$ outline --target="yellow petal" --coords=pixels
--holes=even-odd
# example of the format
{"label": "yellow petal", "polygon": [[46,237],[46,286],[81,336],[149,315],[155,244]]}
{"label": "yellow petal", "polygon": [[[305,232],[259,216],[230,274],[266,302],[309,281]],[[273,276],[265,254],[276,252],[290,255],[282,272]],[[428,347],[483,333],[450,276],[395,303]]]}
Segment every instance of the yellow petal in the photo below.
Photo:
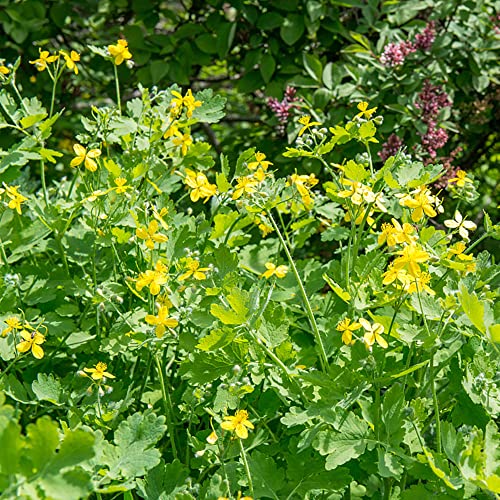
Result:
{"label": "yellow petal", "polygon": [[35,344],[33,344],[32,349],[33,356],[38,359],[42,359],[44,355],[44,351],[43,350],[39,345]]}

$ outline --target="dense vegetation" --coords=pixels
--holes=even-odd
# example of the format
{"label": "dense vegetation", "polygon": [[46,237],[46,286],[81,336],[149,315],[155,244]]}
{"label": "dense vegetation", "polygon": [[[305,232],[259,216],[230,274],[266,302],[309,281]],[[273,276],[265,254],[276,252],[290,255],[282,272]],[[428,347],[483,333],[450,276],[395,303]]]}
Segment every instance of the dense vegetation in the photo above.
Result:
{"label": "dense vegetation", "polygon": [[53,499],[105,498],[186,499],[500,498],[499,284],[497,219],[500,18],[494,2],[333,0],[166,2],[3,1],[1,13],[0,116],[0,498]]}

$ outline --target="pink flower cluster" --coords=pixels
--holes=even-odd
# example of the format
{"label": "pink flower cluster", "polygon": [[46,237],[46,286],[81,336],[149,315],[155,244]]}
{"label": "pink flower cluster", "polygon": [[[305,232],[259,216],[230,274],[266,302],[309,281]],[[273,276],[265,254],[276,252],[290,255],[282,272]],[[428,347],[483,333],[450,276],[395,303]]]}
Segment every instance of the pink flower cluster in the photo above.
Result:
{"label": "pink flower cluster", "polygon": [[279,133],[283,134],[290,114],[290,111],[294,108],[299,108],[298,104],[302,100],[296,96],[296,89],[287,85],[282,101],[278,101],[278,99],[271,97],[268,100],[268,106],[274,113],[278,119],[279,123],[278,129]]}
{"label": "pink flower cluster", "polygon": [[448,95],[440,85],[433,85],[426,79],[422,91],[418,95],[415,107],[422,111],[421,119],[427,126],[427,131],[422,137],[422,146],[432,159],[436,158],[437,154],[436,150],[443,147],[448,140],[448,133],[443,129],[437,127],[437,118],[439,113],[443,108],[451,106],[451,102]]}
{"label": "pink flower cluster", "polygon": [[380,59],[381,63],[387,66],[393,67],[402,65],[407,55],[418,50],[427,51],[431,48],[436,36],[435,21],[430,21],[426,26],[422,33],[417,34],[415,37],[415,41],[408,40],[396,43],[390,43],[386,45]]}
{"label": "pink flower cluster", "polygon": [[429,80],[425,80],[422,91],[418,95],[415,104],[415,108],[422,110],[422,120],[426,123],[435,119],[443,108],[451,106],[451,102],[447,93],[443,91],[441,85],[432,85]]}
{"label": "pink flower cluster", "polygon": [[402,139],[395,134],[391,134],[383,145],[382,150],[377,153],[384,163],[389,157],[396,155],[403,145]]}

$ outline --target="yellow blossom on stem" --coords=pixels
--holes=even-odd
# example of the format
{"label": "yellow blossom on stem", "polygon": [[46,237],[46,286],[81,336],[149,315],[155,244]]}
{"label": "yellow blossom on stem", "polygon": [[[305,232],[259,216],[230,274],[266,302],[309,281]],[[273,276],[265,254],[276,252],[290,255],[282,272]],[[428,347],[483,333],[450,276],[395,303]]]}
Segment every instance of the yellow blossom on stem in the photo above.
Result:
{"label": "yellow blossom on stem", "polygon": [[253,425],[248,419],[248,412],[245,410],[238,410],[234,416],[225,416],[221,426],[224,430],[235,432],[237,436],[241,439],[246,439],[248,436],[248,429],[254,429]]}
{"label": "yellow blossom on stem", "polygon": [[203,173],[199,172],[195,172],[189,169],[186,169],[186,176],[184,180],[185,184],[192,190],[190,194],[191,201],[196,202],[201,198],[205,198],[204,202],[206,202],[213,196],[217,194],[217,186],[213,184],[210,184],[207,178]]}
{"label": "yellow blossom on stem", "polygon": [[151,294],[154,295],[158,295],[160,291],[162,285],[166,284],[168,280],[167,272],[168,270],[166,266],[162,262],[158,261],[155,266],[154,270],[148,270],[140,274],[136,281],[136,290],[141,291],[144,287],[148,286]]}
{"label": "yellow blossom on stem", "polygon": [[171,137],[177,136],[180,132],[176,124],[173,123],[169,125],[163,136],[164,139],[167,139]]}
{"label": "yellow blossom on stem", "polygon": [[259,167],[261,167],[264,171],[267,170],[270,165],[273,165],[272,162],[265,160],[266,156],[265,154],[260,152],[256,152],[255,155],[255,161],[251,162],[248,163],[247,167],[251,170],[255,170]]}
{"label": "yellow blossom on stem", "polygon": [[362,327],[361,323],[353,322],[348,318],[343,319],[336,327],[337,331],[342,332],[342,342],[347,345],[351,345],[355,343],[355,340],[352,339],[354,331]]}
{"label": "yellow blossom on stem", "polygon": [[366,320],[364,318],[360,318],[359,321],[365,330],[364,341],[367,347],[371,350],[375,342],[376,342],[384,349],[388,347],[388,343],[381,335],[384,331],[384,327],[379,323],[375,323],[371,324]]}
{"label": "yellow blossom on stem", "polygon": [[288,271],[288,266],[284,265],[281,265],[277,266],[270,262],[266,262],[265,266],[267,270],[260,276],[268,279],[272,277],[272,276],[276,276],[277,278],[281,279],[285,277]]}
{"label": "yellow blossom on stem", "polygon": [[84,163],[85,168],[91,172],[95,172],[97,170],[98,166],[95,160],[97,158],[101,155],[101,149],[92,149],[87,152],[86,148],[79,144],[74,144],[73,149],[76,156],[70,163],[70,167],[74,167],[78,166],[83,163]]}
{"label": "yellow blossom on stem", "polygon": [[110,54],[114,60],[114,64],[118,66],[126,60],[132,59],[132,55],[128,48],[128,42],[124,39],[119,39],[115,45],[109,45],[108,50]]}
{"label": "yellow blossom on stem", "polygon": [[5,194],[11,199],[8,203],[8,208],[15,210],[20,215],[22,214],[21,209],[21,204],[29,199],[18,192],[19,186],[9,186],[4,183],[4,188]]}
{"label": "yellow blossom on stem", "polygon": [[390,265],[387,271],[382,275],[383,279],[383,285],[388,285],[392,283],[397,280],[405,286],[408,284],[411,279],[406,270],[401,268],[394,267],[393,265]]}
{"label": "yellow blossom on stem", "polygon": [[8,68],[2,64],[0,64],[0,75],[6,75],[10,73],[10,72],[9,68]]}
{"label": "yellow blossom on stem", "polygon": [[466,172],[462,170],[458,170],[455,177],[448,180],[448,184],[452,184],[456,182],[456,185],[460,187],[465,187],[466,182],[467,183],[473,183],[472,179],[468,178]]}
{"label": "yellow blossom on stem", "polygon": [[115,378],[115,376],[105,370],[107,370],[107,364],[102,362],[98,362],[95,366],[94,368],[84,368],[83,371],[92,374],[90,375],[93,380],[101,380],[105,378]]}
{"label": "yellow blossom on stem", "polygon": [[253,194],[256,190],[255,188],[258,184],[258,182],[250,177],[238,177],[237,180],[237,184],[233,193],[232,198],[234,200],[238,199],[244,194]]}
{"label": "yellow blossom on stem", "polygon": [[22,342],[18,343],[16,347],[18,352],[23,353],[31,351],[34,357],[38,359],[42,359],[44,355],[44,350],[40,347],[45,341],[45,336],[36,330],[30,332],[26,330],[22,330],[19,335],[24,339]]}
{"label": "yellow blossom on stem", "polygon": [[113,180],[116,186],[115,189],[116,193],[122,194],[120,193],[125,193],[127,190],[132,189],[132,186],[126,185],[127,181],[125,178],[120,177]]}
{"label": "yellow blossom on stem", "polygon": [[395,259],[392,265],[397,269],[407,268],[411,276],[416,277],[420,272],[420,268],[419,264],[426,262],[430,259],[430,255],[426,251],[422,250],[420,246],[415,244],[404,246],[404,249],[396,253],[401,255]]}
{"label": "yellow blossom on stem", "polygon": [[400,200],[400,204],[411,209],[411,217],[413,222],[418,222],[423,218],[424,214],[430,217],[435,217],[437,214],[433,206],[437,200],[424,185],[418,190],[416,191],[413,197],[407,196]]}
{"label": "yellow blossom on stem", "polygon": [[187,153],[188,147],[192,145],[193,144],[193,140],[190,134],[188,133],[184,133],[184,134],[179,131],[177,131],[173,140],[173,144],[178,147],[181,148],[181,152],[184,157]]}
{"label": "yellow blossom on stem", "polygon": [[172,91],[172,95],[175,97],[171,101],[171,112],[173,115],[177,115],[181,113],[182,107],[186,107],[186,115],[189,119],[197,107],[199,107],[202,105],[202,101],[196,100],[192,94],[191,89],[188,89],[185,95],[183,97],[178,91]]}
{"label": "yellow blossom on stem", "polygon": [[148,227],[142,226],[136,229],[136,236],[145,241],[146,246],[151,250],[154,250],[155,243],[163,243],[168,241],[168,237],[158,232],[159,226],[158,221],[154,220],[149,223]]}
{"label": "yellow blossom on stem", "polygon": [[428,285],[431,280],[431,274],[424,272],[419,273],[410,280],[405,288],[408,293],[419,293],[425,291],[431,295],[435,295],[435,293]]}
{"label": "yellow blossom on stem", "polygon": [[165,333],[167,328],[175,328],[178,324],[178,320],[172,317],[169,317],[169,310],[167,306],[161,305],[156,316],[152,315],[147,315],[144,320],[149,324],[155,326],[155,333],[157,337],[161,339]]}
{"label": "yellow blossom on stem", "polygon": [[76,63],[80,61],[80,54],[73,50],[69,54],[64,51],[65,50],[60,50],[60,53],[63,57],[65,61],[66,65],[66,67],[71,71],[75,71],[73,72],[77,75],[79,71]]}
{"label": "yellow blossom on stem", "polygon": [[477,228],[476,224],[471,221],[466,220],[460,213],[457,209],[454,215],[454,219],[447,220],[443,221],[445,226],[451,229],[456,229],[462,238],[467,241],[469,240],[469,230],[473,231]]}
{"label": "yellow blossom on stem", "polygon": [[377,108],[377,107],[372,108],[368,110],[368,102],[363,101],[359,103],[358,102],[357,109],[361,111],[355,116],[358,118],[363,117],[367,119],[370,119],[372,115],[376,112]]}
{"label": "yellow blossom on stem", "polygon": [[311,117],[310,115],[306,115],[299,118],[298,121],[303,126],[300,130],[298,134],[299,137],[303,135],[310,127],[316,126],[320,126],[321,124],[320,122],[316,122],[316,121],[311,122]]}
{"label": "yellow blossom on stem", "polygon": [[34,64],[38,71],[43,71],[47,68],[48,64],[55,62],[59,57],[58,55],[50,55],[49,51],[45,51],[39,48],[39,58],[29,62],[30,64]]}
{"label": "yellow blossom on stem", "polygon": [[450,258],[454,256],[456,256],[459,260],[466,261],[472,261],[474,256],[467,254],[462,253],[466,250],[466,244],[461,241],[456,243],[448,249],[448,257]]}
{"label": "yellow blossom on stem", "polygon": [[209,271],[209,267],[201,268],[200,263],[195,259],[189,257],[186,261],[186,267],[187,271],[181,275],[178,279],[181,281],[185,280],[191,277],[191,276],[195,279],[199,281],[206,279],[206,272]]}
{"label": "yellow blossom on stem", "polygon": [[23,325],[17,317],[13,316],[8,318],[3,322],[7,324],[7,328],[6,328],[2,331],[1,336],[4,337],[9,333],[14,330],[19,330],[23,328]]}

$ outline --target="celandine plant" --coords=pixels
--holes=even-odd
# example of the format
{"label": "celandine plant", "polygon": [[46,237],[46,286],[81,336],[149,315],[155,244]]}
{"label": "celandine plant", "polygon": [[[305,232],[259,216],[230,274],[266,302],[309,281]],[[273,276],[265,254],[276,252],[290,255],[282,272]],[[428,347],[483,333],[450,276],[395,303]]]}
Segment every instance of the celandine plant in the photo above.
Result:
{"label": "celandine plant", "polygon": [[[475,195],[475,179],[459,170],[439,193],[431,186],[443,173],[440,165],[424,165],[401,153],[387,157],[381,168],[374,168],[371,151],[382,117],[366,102],[358,103],[352,119],[328,129],[310,115],[299,116],[297,141],[283,153],[295,172],[286,179],[279,175],[273,160],[254,147],[242,152],[234,166],[222,155],[217,161],[201,134],[200,123],[216,123],[223,115],[224,100],[207,89],[197,93],[174,86],[164,90],[139,88],[134,97],[122,104],[117,66],[132,59],[133,51],[123,38],[107,48],[92,47],[92,52],[109,60],[115,75],[116,105],[89,108],[66,156],[59,149],[51,127],[63,114],[53,110],[58,79],[66,68],[78,77],[79,54],[43,51],[33,64],[54,82],[49,113],[39,100],[23,98],[14,78],[20,63],[0,67],[2,128],[11,135],[11,147],[1,153],[0,254],[1,258],[0,339],[0,498],[160,498],[193,499],[446,498],[493,498],[500,493],[498,353],[500,333],[496,303],[499,272],[490,254],[473,252],[480,240],[500,234],[486,213],[483,235],[459,206],[454,213],[443,213],[442,199],[451,194],[464,204]],[[329,156],[353,140],[367,152],[336,164]],[[303,171],[303,157],[330,179],[321,185],[315,173]],[[51,168],[52,184],[45,182],[47,165]]]}

